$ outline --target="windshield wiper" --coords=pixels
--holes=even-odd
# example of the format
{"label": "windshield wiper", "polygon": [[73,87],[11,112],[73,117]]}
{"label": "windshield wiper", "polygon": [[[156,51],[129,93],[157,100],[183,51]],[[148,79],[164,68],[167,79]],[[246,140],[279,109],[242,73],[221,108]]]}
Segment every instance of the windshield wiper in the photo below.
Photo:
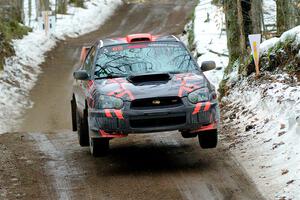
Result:
{"label": "windshield wiper", "polygon": [[167,73],[172,74],[177,74],[182,73],[184,72],[178,71],[170,71]]}
{"label": "windshield wiper", "polygon": [[106,76],[102,77],[98,77],[94,78],[97,80],[98,79],[108,79],[115,78],[126,77],[126,75],[122,74],[107,74]]}

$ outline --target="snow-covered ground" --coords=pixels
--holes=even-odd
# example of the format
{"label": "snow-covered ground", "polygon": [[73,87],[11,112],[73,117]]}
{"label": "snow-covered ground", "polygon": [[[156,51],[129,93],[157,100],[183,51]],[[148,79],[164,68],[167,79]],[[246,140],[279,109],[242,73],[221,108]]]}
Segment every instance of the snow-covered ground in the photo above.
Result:
{"label": "snow-covered ground", "polygon": [[[230,130],[236,130],[236,135],[228,133],[227,137],[232,138],[228,144],[233,154],[246,170],[257,185],[257,187],[267,199],[300,199],[300,89],[300,85],[294,78],[287,75],[273,75],[266,73],[262,79],[257,80],[252,76],[239,80],[236,68],[229,76],[231,82],[236,82],[235,87],[230,90],[230,95],[222,99],[226,113],[223,123]],[[197,59],[200,65],[203,60],[212,60],[216,61],[218,67],[222,67],[222,70],[214,70],[206,73],[207,78],[217,86],[222,79],[224,69],[227,65],[229,59],[221,54],[227,54],[226,36],[226,32],[221,30],[224,25],[224,15],[221,8],[211,5],[210,0],[201,0],[196,9],[194,29],[196,49],[201,56]],[[263,53],[278,43],[294,36],[297,37],[296,41],[300,42],[300,27],[297,27],[283,34],[281,38],[273,38],[262,43],[260,50]],[[276,16],[276,4],[274,0],[264,0],[264,17],[267,24],[275,24]],[[211,52],[221,53],[220,56]]]}
{"label": "snow-covered ground", "polygon": [[300,199],[300,105],[300,83],[291,82],[292,78],[287,75],[275,75],[265,74],[261,80],[257,80],[252,76],[246,79],[239,81],[231,91],[229,96],[223,98],[226,112],[223,123],[239,132],[234,138],[234,142],[230,144],[232,152],[239,160],[255,182],[263,195],[270,199],[279,199],[285,197],[288,199]]}
{"label": "snow-covered ground", "polygon": [[194,30],[196,49],[199,55],[202,55],[198,58],[198,62],[200,65],[202,61],[211,60],[215,61],[217,66],[216,70],[205,72],[205,74],[210,81],[218,88],[219,84],[223,77],[223,72],[228,63],[228,57],[223,55],[228,55],[227,42],[225,27],[225,17],[222,8],[211,4],[211,0],[201,0],[195,10]]}
{"label": "snow-covered ground", "polygon": [[17,55],[7,59],[4,68],[5,69],[0,75],[0,133],[11,131],[13,131],[17,128],[25,109],[30,107],[34,104],[28,99],[29,90],[30,91],[34,85],[41,70],[39,66],[44,60],[45,53],[53,48],[59,40],[63,40],[67,37],[76,37],[95,30],[99,28],[113,13],[118,6],[122,4],[122,0],[90,0],[85,3],[85,9],[82,8],[68,7],[68,15],[60,15],[56,23],[56,27],[52,34],[47,36],[44,32],[37,29],[32,22],[32,24],[35,29],[22,39],[13,41],[13,45]]}
{"label": "snow-covered ground", "polygon": [[[229,109],[224,117],[226,119],[223,123],[230,126],[240,133],[235,137],[232,150],[234,154],[241,162],[256,183],[263,194],[269,199],[300,199],[300,114],[300,84],[295,77],[285,74],[273,74],[265,73],[262,78],[257,80],[252,76],[239,80],[231,90],[229,95],[221,100]],[[286,32],[279,38],[273,38],[262,43],[260,51],[266,54],[268,49],[279,43],[294,37],[296,38],[294,44],[296,46],[300,44],[300,25]]]}

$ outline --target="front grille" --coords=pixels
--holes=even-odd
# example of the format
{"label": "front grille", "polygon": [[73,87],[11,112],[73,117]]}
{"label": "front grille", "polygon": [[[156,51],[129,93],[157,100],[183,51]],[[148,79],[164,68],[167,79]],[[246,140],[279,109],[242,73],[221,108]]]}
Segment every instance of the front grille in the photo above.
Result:
{"label": "front grille", "polygon": [[134,119],[130,120],[130,126],[133,128],[146,128],[163,127],[170,126],[181,125],[186,123],[186,116],[178,116],[176,117],[160,118],[142,119]]}
{"label": "front grille", "polygon": [[132,101],[131,105],[131,109],[147,109],[164,108],[177,107],[182,105],[183,104],[181,98],[177,97],[159,97],[155,98],[139,99]]}

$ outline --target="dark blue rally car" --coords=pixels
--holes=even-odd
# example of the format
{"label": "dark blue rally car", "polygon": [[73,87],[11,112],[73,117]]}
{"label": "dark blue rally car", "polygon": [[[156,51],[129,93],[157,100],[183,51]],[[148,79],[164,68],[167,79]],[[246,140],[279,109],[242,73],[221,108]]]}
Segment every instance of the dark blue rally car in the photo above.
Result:
{"label": "dark blue rally car", "polygon": [[135,34],[120,38],[106,39],[97,41],[91,46],[83,47],[82,51],[80,68],[73,74],[75,78],[71,103],[72,113],[73,130],[78,132],[80,146],[90,146],[91,154],[95,156],[104,155],[109,150],[109,141],[114,138],[120,138],[132,134],[178,130],[184,138],[198,137],[201,148],[216,148],[218,136],[219,110],[216,91],[202,72],[215,68],[215,63],[211,61],[203,62],[200,68],[180,39],[173,36],[154,36],[150,34]]}

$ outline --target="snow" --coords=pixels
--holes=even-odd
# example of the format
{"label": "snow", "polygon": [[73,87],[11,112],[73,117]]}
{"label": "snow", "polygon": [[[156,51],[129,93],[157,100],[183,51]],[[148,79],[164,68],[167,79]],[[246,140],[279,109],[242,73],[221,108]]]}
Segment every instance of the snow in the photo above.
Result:
{"label": "snow", "polygon": [[287,41],[288,40],[294,39],[294,45],[299,45],[300,43],[300,26],[297,26],[283,33],[280,38],[275,37],[267,40],[263,42],[260,46],[260,50],[262,53],[266,53],[268,50],[276,45],[281,42],[282,43]]}
{"label": "snow", "polygon": [[[299,152],[300,146],[300,84],[292,86],[286,83],[289,78],[289,75],[269,75],[269,78],[259,83],[253,81],[253,77],[240,81],[231,92],[229,96],[223,98],[223,102],[229,102],[234,109],[226,113],[224,124],[227,124],[239,132],[239,144],[232,150],[234,154],[242,164],[258,186],[261,192],[269,199],[278,199],[283,197],[297,199],[300,197],[300,164],[300,156]],[[227,117],[233,114],[234,112],[238,118],[232,121]],[[254,128],[248,131],[244,129],[249,125],[254,126]],[[293,181],[291,184],[287,183]]]}
{"label": "snow", "polygon": [[287,40],[292,39],[295,37],[295,45],[300,44],[300,26],[298,26],[294,27],[294,28],[287,31],[282,34],[280,38],[280,41],[283,42]]}
{"label": "snow", "polygon": [[269,49],[275,46],[280,40],[279,38],[275,37],[270,39],[269,39],[261,43],[260,47],[260,51],[263,55],[263,53],[267,53]]}
{"label": "snow", "polygon": [[264,12],[263,16],[265,25],[270,25],[274,26],[275,29],[276,25],[276,1],[274,0],[263,0],[263,14]]}
{"label": "snow", "polygon": [[[241,78],[238,74],[238,69],[239,63],[236,63],[232,73],[225,77],[228,81],[228,85],[233,86],[228,96],[222,99],[222,103],[226,112],[223,123],[226,126],[230,127],[230,130],[236,130],[237,135],[229,134],[229,137],[234,137],[234,142],[223,139],[222,142],[229,147],[234,156],[241,164],[256,184],[261,193],[268,199],[300,199],[300,151],[300,84],[288,75],[279,75],[265,74],[263,80],[257,80],[253,75],[247,78]],[[212,5],[210,0],[202,0],[196,8],[194,29],[196,49],[197,53],[201,55],[198,59],[200,65],[203,60],[212,60],[216,61],[218,67],[222,67],[222,70],[216,70],[205,72],[208,79],[214,84],[218,86],[223,77],[223,72],[228,63],[228,58],[220,54],[227,54],[226,32],[221,30],[224,26],[224,15],[221,8]],[[263,42],[260,47],[260,52],[265,53],[280,42],[284,42],[295,37],[295,45],[300,44],[300,25],[286,32],[279,38],[272,38]],[[276,2],[273,0],[264,0],[264,18],[267,25],[276,25]],[[206,21],[208,12],[210,21]],[[212,53],[211,50],[219,54]],[[235,116],[234,120],[230,116]]]}
{"label": "snow", "polygon": [[30,33],[22,39],[13,41],[13,45],[16,53],[16,56],[7,59],[4,69],[6,69],[1,73],[0,84],[0,133],[17,130],[18,126],[21,122],[21,118],[24,113],[25,109],[29,108],[34,105],[28,98],[29,92],[33,87],[41,70],[39,66],[44,60],[45,53],[55,47],[56,43],[66,37],[76,37],[95,30],[99,28],[113,13],[118,6],[122,4],[122,0],[91,0],[85,3],[85,9],[81,8],[69,7],[67,12],[73,15],[60,15],[56,24],[56,28],[49,37],[42,31],[38,30],[33,22],[34,31]]}
{"label": "snow", "polygon": [[224,70],[228,63],[228,57],[221,54],[228,55],[227,44],[227,40],[225,28],[225,16],[221,7],[216,6],[211,4],[211,0],[201,0],[197,6],[195,10],[194,31],[195,38],[196,50],[201,56],[197,59],[200,66],[203,61],[212,60],[216,62],[217,69],[205,72],[206,77],[210,80],[210,82],[216,86],[216,90],[218,88],[219,84],[223,77]]}

